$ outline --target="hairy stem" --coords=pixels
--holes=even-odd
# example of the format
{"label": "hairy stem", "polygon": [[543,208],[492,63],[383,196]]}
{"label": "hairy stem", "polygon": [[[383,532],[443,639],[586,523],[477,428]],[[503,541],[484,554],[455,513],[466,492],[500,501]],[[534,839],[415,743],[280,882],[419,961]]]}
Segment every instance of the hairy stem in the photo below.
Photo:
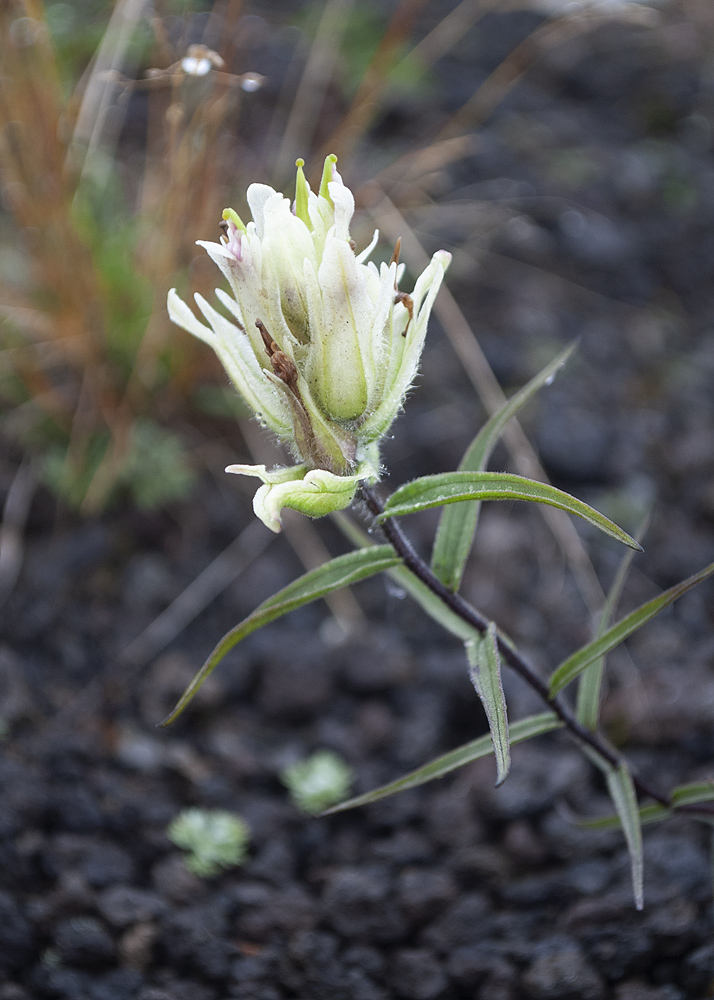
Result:
{"label": "hairy stem", "polygon": [[[601,736],[582,725],[568,705],[558,696],[551,698],[548,685],[532,665],[518,652],[498,637],[498,648],[503,659],[540,697],[551,710],[559,717],[570,734],[581,744],[588,746],[613,767],[618,767],[625,763],[624,758],[603,740]],[[401,558],[405,566],[441,600],[448,608],[468,624],[480,632],[486,632],[489,620],[473,607],[459,594],[449,590],[433,572],[429,566],[416,552],[397,521],[390,518],[380,523],[380,527],[386,539]],[[673,808],[671,799],[637,777],[633,776],[635,786],[640,794],[651,799],[668,808]],[[359,493],[370,512],[376,517],[383,513],[384,505],[377,493],[369,486],[362,484]],[[711,815],[714,811],[703,804],[678,806],[676,811]]]}

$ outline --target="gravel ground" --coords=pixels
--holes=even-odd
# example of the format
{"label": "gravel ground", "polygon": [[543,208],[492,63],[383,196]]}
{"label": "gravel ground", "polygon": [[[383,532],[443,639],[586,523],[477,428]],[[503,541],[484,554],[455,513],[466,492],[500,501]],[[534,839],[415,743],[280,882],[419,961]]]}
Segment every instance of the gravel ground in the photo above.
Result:
{"label": "gravel ground", "polygon": [[[356,793],[383,783],[486,730],[460,647],[382,580],[367,581],[354,591],[369,624],[345,641],[321,604],[308,607],[254,635],[227,658],[181,721],[167,731],[155,729],[218,636],[302,570],[284,538],[276,540],[144,670],[133,672],[117,657],[252,520],[247,493],[217,470],[243,453],[239,433],[228,425],[205,423],[193,432],[198,443],[216,435],[206,475],[191,501],[152,515],[121,507],[92,522],[77,520],[39,491],[31,509],[24,570],[0,627],[0,694],[5,731],[0,760],[0,1000],[393,1000],[703,1000],[714,995],[711,868],[707,830],[681,819],[646,830],[645,912],[633,908],[626,851],[619,833],[582,830],[571,817],[611,811],[599,776],[562,734],[514,748],[512,775],[495,791],[493,761],[480,761],[438,782],[351,813],[324,819],[307,818],[294,809],[278,777],[284,766],[318,748],[338,750],[354,767]],[[471,155],[435,178],[439,199],[409,217],[430,249],[443,244],[456,251],[450,284],[506,389],[521,384],[574,336],[581,338],[577,356],[523,419],[553,480],[633,528],[647,504],[653,505],[653,524],[624,596],[627,609],[714,559],[714,298],[712,130],[695,37],[673,19],[656,31],[607,26],[547,54],[483,128]],[[712,586],[691,593],[612,658],[604,724],[644,778],[662,787],[712,776],[714,704]],[[587,637],[588,616],[552,536],[535,510],[495,503],[487,508],[464,586],[465,595],[502,626],[545,671]],[[452,468],[483,416],[442,332],[435,323],[423,364],[424,376],[384,452],[393,486],[410,476]],[[209,880],[192,875],[165,833],[171,818],[188,805],[235,810],[252,828],[246,865]],[[517,14],[490,18],[436,69],[436,84],[456,105],[534,21]],[[376,129],[386,149],[391,129],[419,132],[419,102],[400,97]],[[585,534],[594,564],[607,585],[619,560],[615,546]],[[516,718],[540,708],[528,690],[506,677],[511,716]],[[404,523],[424,548],[435,519],[425,516]],[[320,531],[333,554],[344,548],[333,526]],[[6,488],[15,470],[11,452],[0,467]]]}

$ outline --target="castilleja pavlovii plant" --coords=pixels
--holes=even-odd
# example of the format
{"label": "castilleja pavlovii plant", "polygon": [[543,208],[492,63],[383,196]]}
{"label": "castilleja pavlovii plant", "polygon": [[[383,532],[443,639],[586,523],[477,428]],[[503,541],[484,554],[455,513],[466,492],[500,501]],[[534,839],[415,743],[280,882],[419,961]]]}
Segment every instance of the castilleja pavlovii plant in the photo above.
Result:
{"label": "castilleja pavlovii plant", "polygon": [[287,444],[299,464],[268,471],[265,466],[231,465],[226,471],[259,477],[263,482],[254,499],[254,511],[272,531],[280,531],[280,508],[289,506],[315,518],[349,506],[360,481],[375,481],[379,473],[379,442],[392,423],[417,372],[431,308],[452,255],[438,250],[409,295],[397,289],[403,271],[397,247],[390,263],[377,267],[366,259],[377,242],[378,232],[366,249],[357,255],[349,231],[355,200],[336,169],[336,156],[327,156],[318,195],[311,190],[298,160],[295,204],[265,184],[251,184],[246,195],[254,219],[246,226],[231,208],[224,212],[225,234],[219,243],[199,241],[227,278],[233,295],[217,290],[216,295],[233,317],[230,322],[197,293],[195,301],[210,327],[200,322],[173,289],[168,296],[170,318],[214,348],[236,387],[261,422]]}
{"label": "castilleja pavlovii plant", "polygon": [[[384,501],[372,485],[379,478],[379,442],[391,425],[417,372],[430,313],[451,256],[437,251],[410,294],[400,291],[399,242],[389,263],[378,268],[366,260],[376,241],[357,255],[348,231],[355,203],[329,156],[317,195],[309,189],[299,160],[295,204],[268,186],[253,183],[247,191],[253,220],[246,226],[231,209],[225,210],[221,243],[202,243],[229,282],[232,295],[217,289],[217,296],[232,318],[231,322],[198,294],[195,299],[206,326],[172,290],[167,303],[172,320],[213,347],[236,387],[260,421],[288,446],[298,464],[269,471],[263,466],[231,465],[227,471],[260,477],[254,511],[271,530],[279,532],[281,508],[290,507],[313,517],[344,510],[357,493],[382,536],[381,545],[343,513],[337,515],[341,528],[357,549],[314,568],[262,603],[219,641],[165,723],[175,720],[226,653],[251,632],[294,609],[378,573],[386,572],[434,619],[464,643],[470,678],[486,713],[491,734],[459,747],[403,778],[332,808],[347,809],[423,783],[492,752],[499,785],[510,769],[510,745],[564,727],[603,773],[630,851],[635,901],[642,906],[642,821],[655,822],[677,812],[714,823],[714,785],[709,782],[681,786],[665,793],[633,774],[626,759],[599,731],[601,686],[606,655],[685,592],[714,573],[710,565],[611,624],[630,559],[640,547],[637,541],[593,508],[553,486],[508,473],[486,471],[489,459],[507,424],[539,389],[550,384],[573,350],[568,347],[490,417],[467,448],[457,471],[424,476],[400,487]],[[546,681],[496,626],[458,593],[484,500],[526,500],[564,509],[630,547],[603,608],[595,636],[561,662]],[[520,675],[541,698],[547,711],[510,722],[500,675],[503,662]],[[395,518],[443,505],[429,564],[416,553]],[[579,684],[574,708],[560,693],[575,680]]]}

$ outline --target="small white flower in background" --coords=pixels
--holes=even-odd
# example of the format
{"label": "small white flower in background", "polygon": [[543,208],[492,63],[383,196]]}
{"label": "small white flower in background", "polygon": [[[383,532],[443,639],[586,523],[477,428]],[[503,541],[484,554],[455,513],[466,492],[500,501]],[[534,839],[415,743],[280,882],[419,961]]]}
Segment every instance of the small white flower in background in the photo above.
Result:
{"label": "small white flower in background", "polygon": [[181,69],[189,76],[205,76],[213,69],[222,69],[225,64],[221,56],[216,52],[201,44],[195,44],[188,47],[185,57],[180,62]]}
{"label": "small white flower in background", "polygon": [[169,825],[167,835],[174,844],[188,852],[185,858],[186,867],[199,876],[208,877],[218,874],[221,869],[240,865],[245,861],[250,832],[246,823],[234,814],[226,811],[191,808],[181,812]]}
{"label": "small white flower in background", "polygon": [[390,264],[365,263],[378,238],[357,256],[348,230],[354,210],[354,198],[336,170],[334,155],[326,158],[319,194],[311,191],[298,160],[295,204],[265,184],[251,184],[246,195],[254,219],[246,226],[231,208],[223,213],[225,234],[220,243],[199,241],[230,282],[232,296],[217,288],[216,294],[233,319],[229,321],[197,293],[194,298],[209,327],[199,320],[172,288],[167,307],[172,320],[214,348],[231,379],[259,420],[289,446],[299,465],[270,471],[263,466],[230,465],[226,471],[259,477],[263,482],[254,499],[254,511],[272,531],[280,531],[280,508],[291,507],[315,518],[348,506],[361,480],[375,480],[379,473],[378,444],[399,411],[416,374],[433,303],[452,255],[443,250],[436,252],[409,296],[397,290],[404,266],[398,264],[398,246]]}
{"label": "small white flower in background", "polygon": [[353,770],[344,759],[332,751],[325,750],[316,752],[308,758],[286,768],[281,775],[282,782],[289,789],[291,797],[300,810],[315,816],[346,798],[349,792],[353,777]]}

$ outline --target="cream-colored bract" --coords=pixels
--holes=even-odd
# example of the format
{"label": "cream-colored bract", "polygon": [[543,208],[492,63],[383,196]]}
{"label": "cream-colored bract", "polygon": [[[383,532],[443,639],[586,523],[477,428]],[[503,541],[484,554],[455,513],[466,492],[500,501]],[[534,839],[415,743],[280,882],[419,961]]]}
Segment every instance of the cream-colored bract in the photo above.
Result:
{"label": "cream-colored bract", "polygon": [[263,466],[231,466],[228,470],[263,478],[254,503],[256,514],[273,530],[280,530],[280,508],[287,505],[314,517],[348,506],[360,480],[378,478],[378,444],[399,411],[416,374],[433,303],[452,255],[438,250],[408,296],[397,291],[403,268],[396,260],[379,267],[366,260],[378,237],[359,256],[353,251],[349,230],[355,201],[336,169],[334,155],[326,158],[319,194],[310,190],[299,159],[295,204],[265,184],[252,184],[246,194],[253,218],[246,226],[232,209],[224,212],[226,234],[219,243],[199,241],[229,281],[232,295],[217,289],[217,297],[233,319],[227,319],[198,294],[194,298],[207,325],[199,320],[172,288],[167,300],[170,319],[214,348],[233,383],[261,422],[285,442],[301,464],[292,469],[267,472]]}

